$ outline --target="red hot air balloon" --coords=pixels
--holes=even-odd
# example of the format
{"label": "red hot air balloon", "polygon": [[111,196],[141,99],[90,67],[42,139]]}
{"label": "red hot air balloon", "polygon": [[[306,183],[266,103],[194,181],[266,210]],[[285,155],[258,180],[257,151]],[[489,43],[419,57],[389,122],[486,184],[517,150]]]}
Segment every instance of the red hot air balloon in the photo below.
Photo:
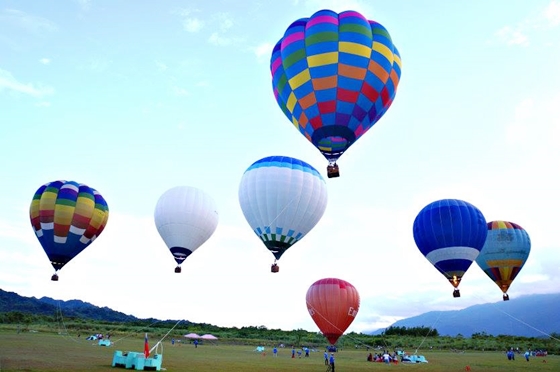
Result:
{"label": "red hot air balloon", "polygon": [[312,318],[320,330],[332,345],[336,343],[338,339],[346,330],[354,320],[359,309],[360,299],[358,292],[354,286],[346,281],[334,278],[325,278],[317,281],[311,285],[306,294],[306,301],[308,310]]}

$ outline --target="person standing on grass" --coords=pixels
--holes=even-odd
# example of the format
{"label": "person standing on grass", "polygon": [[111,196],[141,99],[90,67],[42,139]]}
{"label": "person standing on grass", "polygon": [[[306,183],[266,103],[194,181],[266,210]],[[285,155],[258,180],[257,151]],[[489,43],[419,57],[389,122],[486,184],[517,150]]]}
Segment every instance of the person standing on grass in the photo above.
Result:
{"label": "person standing on grass", "polygon": [[325,351],[324,354],[324,364],[327,365],[329,364],[329,359],[327,351]]}
{"label": "person standing on grass", "polygon": [[335,358],[333,353],[332,352],[329,360],[329,364],[330,362],[332,372],[335,372]]}
{"label": "person standing on grass", "polygon": [[276,346],[273,348],[273,356],[276,357],[277,357],[277,354],[278,350]]}
{"label": "person standing on grass", "polygon": [[530,349],[526,351],[524,355],[527,362],[529,362],[530,354],[531,354]]}

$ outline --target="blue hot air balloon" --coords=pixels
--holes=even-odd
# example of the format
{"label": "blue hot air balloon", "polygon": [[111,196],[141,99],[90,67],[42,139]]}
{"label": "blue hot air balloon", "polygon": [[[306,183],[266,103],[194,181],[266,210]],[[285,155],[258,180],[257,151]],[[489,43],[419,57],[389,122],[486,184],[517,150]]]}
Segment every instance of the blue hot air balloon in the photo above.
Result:
{"label": "blue hot air balloon", "polygon": [[479,209],[467,202],[455,199],[445,199],[430,203],[419,212],[413,224],[413,233],[416,244],[420,251],[433,266],[448,279],[455,289],[453,293],[453,297],[460,297],[458,286],[464,274],[478,256],[485,243],[488,231],[485,218]]}

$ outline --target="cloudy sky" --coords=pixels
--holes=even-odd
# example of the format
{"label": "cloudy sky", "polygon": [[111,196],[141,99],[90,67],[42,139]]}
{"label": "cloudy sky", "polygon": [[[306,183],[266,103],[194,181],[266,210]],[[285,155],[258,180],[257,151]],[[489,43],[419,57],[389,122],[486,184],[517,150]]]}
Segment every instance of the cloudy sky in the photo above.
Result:
{"label": "cloudy sky", "polygon": [[[426,204],[445,197],[465,200],[480,208],[488,221],[501,219],[516,222],[527,230],[534,244],[528,261],[509,291],[511,299],[527,294],[557,292],[560,269],[557,216],[560,205],[560,1],[474,1],[466,5],[453,1],[171,1],[161,2],[65,0],[54,6],[47,2],[3,0],[0,9],[0,288],[26,296],[79,299],[141,317],[187,320],[225,326],[264,325],[269,328],[317,330],[305,307],[305,294],[313,281],[332,276],[352,282],[362,297],[358,316],[348,330],[360,332],[387,326],[397,320],[432,310],[460,309],[475,304],[501,301],[501,290],[473,263],[460,286],[462,297],[453,299],[451,285],[421,254],[413,241],[412,224],[417,214]],[[329,202],[323,218],[311,232],[281,258],[279,274],[269,273],[273,257],[247,225],[238,203],[238,185],[244,170],[255,161],[268,155],[287,155],[307,161],[325,175],[326,160],[287,120],[273,98],[269,65],[271,50],[290,23],[323,8],[357,11],[387,27],[403,59],[402,76],[394,104],[385,116],[340,159],[341,178],[327,180]],[[61,270],[59,283],[50,281],[53,270],[30,226],[28,212],[31,199],[38,186],[57,179],[77,180],[98,189],[110,205],[109,223],[100,238]],[[184,263],[182,274],[174,274],[175,262],[154,226],[153,211],[160,194],[177,185],[197,186],[213,196],[221,218],[215,234]]]}

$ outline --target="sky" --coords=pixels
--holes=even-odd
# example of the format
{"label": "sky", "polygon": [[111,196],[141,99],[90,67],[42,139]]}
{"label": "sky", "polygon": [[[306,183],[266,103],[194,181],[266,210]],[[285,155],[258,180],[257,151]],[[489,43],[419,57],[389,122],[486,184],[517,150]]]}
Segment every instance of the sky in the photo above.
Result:
{"label": "sky", "polygon": [[[26,296],[78,299],[143,318],[180,319],[226,327],[261,326],[273,329],[317,331],[304,303],[308,287],[320,278],[335,277],[351,282],[360,293],[361,307],[348,331],[367,332],[428,311],[461,309],[476,304],[502,301],[500,290],[474,262],[463,278],[460,298],[452,298],[452,285],[422,256],[413,239],[412,226],[417,213],[430,202],[446,198],[463,199],[479,208],[487,220],[509,220],[524,227],[532,239],[532,249],[525,266],[509,290],[510,299],[534,293],[557,293],[560,276],[560,246],[557,240],[560,180],[560,6],[559,0],[450,2],[446,1],[340,1],[322,0],[262,1],[218,0],[147,2],[132,1],[60,0],[55,7],[46,2],[1,0],[0,11],[0,288]],[[381,120],[339,159],[340,178],[326,179],[326,160],[287,120],[273,97],[269,64],[272,48],[292,22],[322,9],[355,10],[387,27],[402,59],[402,75],[394,103]],[[273,257],[249,227],[238,204],[238,187],[243,173],[253,162],[270,155],[288,155],[308,162],[324,175],[329,199],[325,214],[312,231],[281,257],[279,274],[269,272]],[[59,282],[49,280],[54,271],[29,223],[29,206],[34,193],[42,184],[61,179],[79,181],[97,189],[109,203],[110,215],[106,229],[96,241],[59,271]],[[156,230],[153,214],[157,200],[167,189],[181,185],[195,186],[207,192],[217,203],[220,223],[212,237],[185,261],[181,275],[174,273],[175,261]]]}

